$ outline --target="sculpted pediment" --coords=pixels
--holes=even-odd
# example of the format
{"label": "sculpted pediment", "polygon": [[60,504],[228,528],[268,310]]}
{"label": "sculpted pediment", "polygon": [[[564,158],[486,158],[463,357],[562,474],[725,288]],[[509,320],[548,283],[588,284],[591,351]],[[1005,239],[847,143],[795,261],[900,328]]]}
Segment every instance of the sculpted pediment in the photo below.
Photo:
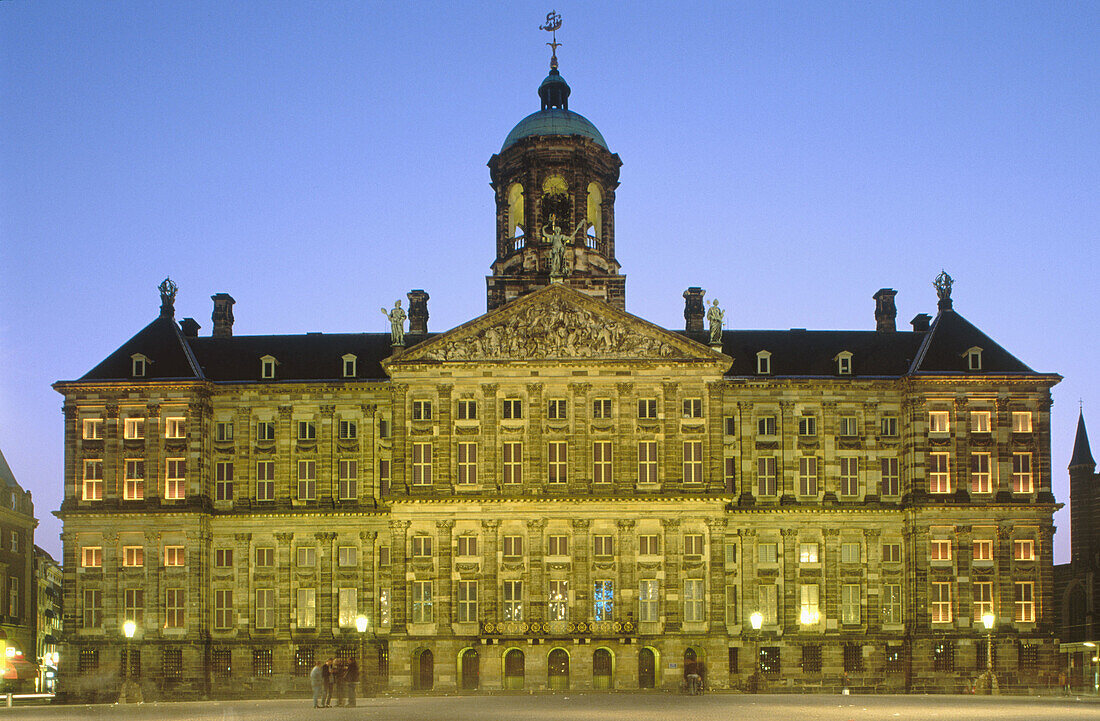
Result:
{"label": "sculpted pediment", "polygon": [[698,360],[716,361],[727,358],[716,351],[561,285],[551,285],[414,347],[389,362],[399,364],[421,362],[467,362],[521,360]]}

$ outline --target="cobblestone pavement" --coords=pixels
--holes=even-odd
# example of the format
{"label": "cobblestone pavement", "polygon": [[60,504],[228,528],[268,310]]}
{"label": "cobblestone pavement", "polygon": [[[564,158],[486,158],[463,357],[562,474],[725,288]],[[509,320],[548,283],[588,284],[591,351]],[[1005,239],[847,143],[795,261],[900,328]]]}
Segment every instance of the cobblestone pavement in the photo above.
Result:
{"label": "cobblestone pavement", "polygon": [[1100,700],[1090,697],[856,696],[822,695],[766,695],[713,694],[695,697],[658,693],[563,693],[534,695],[384,697],[361,699],[358,707],[313,710],[309,700],[160,703],[124,706],[90,705],[22,707],[0,709],[0,717],[41,721],[84,719],[131,721],[306,721],[317,720],[454,721],[483,721],[523,719],[531,721],[610,721],[665,721],[687,716],[693,721],[894,721],[904,719],[959,721],[1034,721],[1045,719],[1097,721],[1100,717]]}

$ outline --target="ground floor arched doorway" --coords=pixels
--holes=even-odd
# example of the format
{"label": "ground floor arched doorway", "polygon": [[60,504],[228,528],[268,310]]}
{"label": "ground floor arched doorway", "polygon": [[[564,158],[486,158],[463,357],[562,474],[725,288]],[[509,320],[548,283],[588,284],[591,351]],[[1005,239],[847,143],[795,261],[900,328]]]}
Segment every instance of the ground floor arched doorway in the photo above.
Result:
{"label": "ground floor arched doorway", "polygon": [[522,690],[524,686],[525,668],[525,658],[523,652],[518,649],[511,649],[505,653],[504,662],[504,688],[507,690]]}
{"label": "ground floor arched doorway", "polygon": [[434,657],[432,651],[428,649],[424,649],[414,654],[412,674],[413,676],[413,686],[414,690],[432,690],[434,683]]}
{"label": "ground floor arched doorway", "polygon": [[548,687],[552,690],[567,690],[569,687],[569,655],[564,649],[556,648],[551,651],[548,656]]}
{"label": "ground floor arched doorway", "polygon": [[603,648],[597,648],[593,654],[593,688],[597,690],[610,690],[613,686],[613,672],[614,660],[610,650]]}
{"label": "ground floor arched doorway", "polygon": [[479,655],[476,649],[469,648],[462,652],[460,661],[461,671],[461,690],[477,690],[479,687]]}
{"label": "ground floor arched doorway", "polygon": [[639,651],[638,662],[638,678],[639,688],[644,689],[651,689],[656,687],[656,656],[653,649],[649,647],[644,647]]}
{"label": "ground floor arched doorway", "polygon": [[693,682],[696,685],[694,691],[701,691],[705,684],[706,675],[705,658],[702,649],[690,646],[685,649],[683,657],[683,673],[685,686],[691,690]]}

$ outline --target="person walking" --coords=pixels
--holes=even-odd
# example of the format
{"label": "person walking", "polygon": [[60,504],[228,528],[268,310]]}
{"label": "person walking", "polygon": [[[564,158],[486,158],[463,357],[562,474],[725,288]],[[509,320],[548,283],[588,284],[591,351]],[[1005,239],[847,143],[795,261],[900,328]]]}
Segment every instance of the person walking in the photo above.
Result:
{"label": "person walking", "polygon": [[345,705],[347,696],[346,667],[346,660],[337,657],[333,674],[335,682],[336,706],[340,707]]}
{"label": "person walking", "polygon": [[309,675],[313,696],[313,708],[321,708],[320,702],[324,691],[324,676],[325,670],[322,663],[318,660],[311,670]]}
{"label": "person walking", "polygon": [[334,658],[329,658],[325,663],[323,667],[324,696],[322,705],[328,708],[331,704],[331,699],[333,694],[334,682],[333,669],[334,671]]}
{"label": "person walking", "polygon": [[346,691],[347,705],[352,707],[356,706],[356,692],[359,679],[359,671],[357,661],[353,658],[347,662],[345,669],[345,674],[344,678]]}

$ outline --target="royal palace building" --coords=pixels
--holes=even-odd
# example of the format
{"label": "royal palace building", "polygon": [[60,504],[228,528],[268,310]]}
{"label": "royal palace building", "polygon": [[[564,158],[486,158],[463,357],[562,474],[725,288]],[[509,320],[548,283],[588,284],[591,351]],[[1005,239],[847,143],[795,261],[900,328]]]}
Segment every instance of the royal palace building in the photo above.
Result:
{"label": "royal palace building", "polygon": [[680,689],[693,671],[712,689],[953,691],[965,689],[992,663],[1001,689],[1046,683],[1057,664],[1053,598],[1050,390],[1060,377],[1033,371],[954,310],[949,276],[937,278],[938,312],[898,330],[893,289],[874,293],[874,325],[863,331],[724,330],[721,310],[696,287],[684,292],[684,329],[664,329],[626,311],[626,283],[616,259],[615,198],[621,162],[592,123],[568,108],[569,89],[555,62],[539,89],[542,108],[518,123],[489,163],[498,217],[485,314],[446,332],[428,332],[428,293],[415,289],[389,313],[391,333],[234,336],[232,296],[214,294],[213,333],[204,337],[194,319],[175,320],[175,284],[162,283],[160,315],[78,380],[57,382],[65,417],[64,608],[61,690],[75,699],[117,694],[123,676],[139,679],[146,698],[301,693],[316,659],[358,656],[369,690]]}

